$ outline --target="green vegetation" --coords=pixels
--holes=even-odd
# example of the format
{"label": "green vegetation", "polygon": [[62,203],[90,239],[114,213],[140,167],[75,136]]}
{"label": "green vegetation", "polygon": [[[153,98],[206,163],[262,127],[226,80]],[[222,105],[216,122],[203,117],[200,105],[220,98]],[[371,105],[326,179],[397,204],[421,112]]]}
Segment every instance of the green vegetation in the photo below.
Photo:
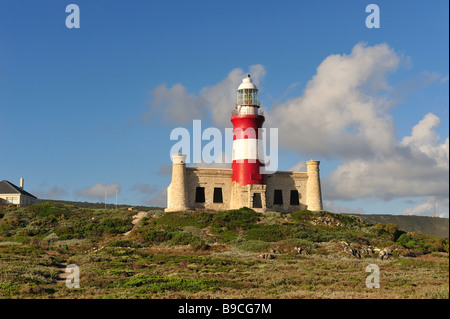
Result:
{"label": "green vegetation", "polygon": [[[211,298],[271,298],[275,296],[283,298],[341,298],[358,296],[364,298],[448,298],[448,261],[449,241],[438,237],[403,231],[393,224],[368,224],[358,217],[327,212],[300,211],[289,214],[272,213],[262,214],[247,208],[212,213],[204,211],[163,213],[156,210],[150,211],[134,229],[132,219],[137,212],[124,209],[97,209],[67,204],[47,202],[26,207],[0,207],[0,298],[150,298]],[[383,278],[384,291],[367,290],[364,283],[367,275],[364,270],[368,263],[376,263],[391,276]],[[58,281],[63,266],[72,263],[79,265],[81,272],[81,289],[71,291]],[[356,257],[342,250],[347,246],[357,250],[366,247],[390,250],[390,259],[381,261],[375,253]],[[276,259],[268,260],[258,258],[261,253],[273,253]]]}

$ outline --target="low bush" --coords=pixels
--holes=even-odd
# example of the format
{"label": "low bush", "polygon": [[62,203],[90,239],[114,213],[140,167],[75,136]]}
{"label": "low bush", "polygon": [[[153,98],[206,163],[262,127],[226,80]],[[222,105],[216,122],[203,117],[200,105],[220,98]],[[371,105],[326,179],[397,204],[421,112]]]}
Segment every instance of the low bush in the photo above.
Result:
{"label": "low bush", "polygon": [[400,230],[397,225],[393,224],[382,224],[378,223],[374,225],[374,228],[377,236],[387,239],[391,241],[397,241],[398,238],[403,234],[405,234],[405,232]]}
{"label": "low bush", "polygon": [[196,242],[200,241],[200,238],[199,237],[189,233],[185,232],[176,232],[171,239],[169,243],[172,245],[188,245],[194,242]]}
{"label": "low bush", "polygon": [[225,227],[231,230],[236,230],[239,228],[244,229],[248,229],[254,227],[256,223],[262,215],[249,208],[245,207],[237,210],[231,210],[219,212],[214,215],[212,220],[213,226],[220,227]]}
{"label": "low bush", "polygon": [[259,240],[269,242],[274,242],[292,237],[296,231],[292,227],[275,224],[272,225],[256,225],[246,231],[246,238],[250,240]]}
{"label": "low bush", "polygon": [[415,233],[404,233],[398,238],[397,243],[409,249],[420,251],[421,253],[442,252],[448,252],[449,248],[449,243],[448,239],[441,239],[433,236]]}
{"label": "low bush", "polygon": [[138,275],[129,279],[124,283],[123,287],[140,287],[140,292],[151,292],[155,293],[159,292],[163,292],[167,290],[172,291],[178,291],[183,290],[192,292],[205,291],[217,288],[218,280],[216,279],[208,279],[184,277],[172,276],[168,277],[149,275]]}
{"label": "low bush", "polygon": [[270,248],[270,244],[264,241],[260,240],[245,240],[241,241],[238,241],[233,245],[237,248],[242,250],[256,252],[260,252],[265,251]]}

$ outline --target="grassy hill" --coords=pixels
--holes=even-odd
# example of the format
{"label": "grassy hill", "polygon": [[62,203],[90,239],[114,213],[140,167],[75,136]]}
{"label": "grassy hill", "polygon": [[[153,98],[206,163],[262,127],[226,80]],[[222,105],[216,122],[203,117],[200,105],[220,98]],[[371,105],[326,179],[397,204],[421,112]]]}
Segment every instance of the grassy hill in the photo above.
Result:
{"label": "grassy hill", "polygon": [[370,215],[354,215],[361,218],[367,222],[373,224],[377,223],[388,224],[395,224],[401,229],[408,232],[414,232],[436,236],[442,238],[449,238],[449,219],[447,218],[420,216],[394,215],[380,215],[376,214]]}
{"label": "grassy hill", "polygon": [[[156,209],[150,210],[136,223],[136,212],[125,209],[100,209],[48,202],[21,208],[11,207],[0,207],[0,297],[41,298],[448,298],[448,241],[434,236],[404,231],[394,224],[368,223],[359,217],[322,212],[301,211],[289,214],[269,213],[261,214],[247,208],[213,213],[205,211],[164,213]],[[62,266],[75,263],[80,269],[81,289],[68,289],[60,279]],[[365,286],[366,268],[370,263],[379,265],[382,276],[382,289],[369,289]],[[380,260],[380,251],[386,255]]]}
{"label": "grassy hill", "polygon": [[[97,202],[98,203],[86,202],[71,201],[61,200],[39,199],[39,203],[47,203],[67,205],[72,206],[78,208],[83,208],[106,209],[116,209],[116,206],[115,204],[107,204],[103,203]],[[136,210],[142,210],[146,211],[153,210],[161,210],[161,207],[143,206],[136,206],[125,204],[118,204],[117,209],[122,209],[126,209],[131,207]]]}

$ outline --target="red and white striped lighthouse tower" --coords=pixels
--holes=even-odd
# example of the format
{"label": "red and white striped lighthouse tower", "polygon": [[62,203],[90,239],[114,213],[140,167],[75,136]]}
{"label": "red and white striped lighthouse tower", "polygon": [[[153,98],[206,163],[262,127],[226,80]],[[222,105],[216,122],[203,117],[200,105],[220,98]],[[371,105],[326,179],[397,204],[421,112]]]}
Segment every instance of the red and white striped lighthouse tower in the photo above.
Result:
{"label": "red and white striped lighthouse tower", "polygon": [[263,113],[260,109],[260,104],[258,100],[258,90],[252,81],[249,74],[243,80],[237,90],[237,99],[236,108],[232,113],[231,121],[233,125],[233,136],[232,181],[239,183],[242,186],[250,184],[255,184],[266,185],[266,175],[260,173],[260,168],[264,165],[259,157],[258,151],[262,144],[261,140],[261,136],[258,136],[258,129],[262,127],[265,119]]}

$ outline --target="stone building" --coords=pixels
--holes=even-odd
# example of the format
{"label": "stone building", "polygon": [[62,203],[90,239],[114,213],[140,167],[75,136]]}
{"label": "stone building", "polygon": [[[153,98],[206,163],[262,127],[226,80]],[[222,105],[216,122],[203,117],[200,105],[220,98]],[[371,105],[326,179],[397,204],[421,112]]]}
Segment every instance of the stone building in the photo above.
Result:
{"label": "stone building", "polygon": [[257,98],[257,90],[249,75],[242,82],[237,91],[237,102],[231,118],[233,125],[233,160],[231,169],[186,167],[186,156],[180,153],[171,155],[172,161],[172,179],[167,191],[167,207],[165,212],[191,210],[211,210],[215,211],[248,207],[260,212],[269,211],[289,212],[307,209],[314,211],[323,210],[319,170],[320,162],[313,159],[306,162],[307,172],[298,172],[280,171],[270,174],[261,174],[261,168],[265,166],[258,156],[258,148],[261,144],[261,139],[258,135],[258,128],[261,128],[265,118],[260,108],[260,104]]}

